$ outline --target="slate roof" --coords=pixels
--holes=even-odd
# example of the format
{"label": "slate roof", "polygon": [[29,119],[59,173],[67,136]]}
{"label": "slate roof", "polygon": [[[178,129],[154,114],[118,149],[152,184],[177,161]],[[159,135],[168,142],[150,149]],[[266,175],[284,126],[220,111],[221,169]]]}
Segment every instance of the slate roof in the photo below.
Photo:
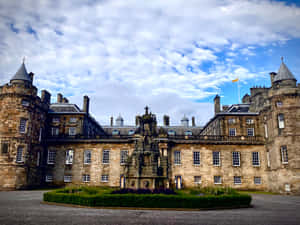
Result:
{"label": "slate roof", "polygon": [[277,74],[276,74],[274,78],[274,82],[276,82],[284,80],[296,80],[294,76],[287,67],[284,62],[282,62],[279,69]]}
{"label": "slate roof", "polygon": [[51,104],[50,107],[49,112],[62,113],[82,113],[82,112],[78,107],[77,105],[68,103],[53,103],[55,104]]}
{"label": "slate roof", "polygon": [[22,80],[32,82],[31,78],[30,77],[27,72],[24,62],[23,62],[18,70],[14,76],[12,77],[11,81],[16,80]]}

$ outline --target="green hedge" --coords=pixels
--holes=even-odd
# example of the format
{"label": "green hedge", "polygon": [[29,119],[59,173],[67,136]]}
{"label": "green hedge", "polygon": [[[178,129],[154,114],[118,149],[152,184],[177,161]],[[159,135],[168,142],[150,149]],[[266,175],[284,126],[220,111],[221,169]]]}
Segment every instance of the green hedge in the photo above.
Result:
{"label": "green hedge", "polygon": [[249,206],[251,202],[251,196],[242,194],[236,195],[207,196],[176,195],[170,195],[154,194],[148,195],[126,194],[102,194],[92,195],[76,193],[72,194],[66,193],[60,193],[56,191],[44,193],[44,201],[51,202],[63,203],[80,205],[87,206],[112,207],[134,207],[157,208],[211,208],[234,207]]}

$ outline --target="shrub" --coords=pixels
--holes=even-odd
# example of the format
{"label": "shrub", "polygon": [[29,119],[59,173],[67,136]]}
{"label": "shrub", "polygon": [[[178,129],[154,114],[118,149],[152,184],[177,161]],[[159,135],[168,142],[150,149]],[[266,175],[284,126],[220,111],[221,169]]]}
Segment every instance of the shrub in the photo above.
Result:
{"label": "shrub", "polygon": [[119,189],[111,192],[111,194],[162,194],[171,195],[171,194],[175,195],[177,193],[174,190],[170,189],[152,189],[154,190],[146,189],[135,189],[125,188],[123,189]]}
{"label": "shrub", "polygon": [[[249,206],[251,202],[251,196],[247,195],[236,194],[232,195],[221,195],[217,196],[207,195],[203,196],[187,195],[177,195],[155,194],[135,194],[131,193],[121,194],[119,193],[111,194],[107,192],[102,192],[101,194],[91,191],[87,191],[94,194],[87,194],[87,192],[78,192],[72,193],[64,191],[59,190],[59,191],[48,192],[44,194],[44,201],[53,202],[90,206],[113,207],[135,207],[158,208],[205,208],[228,207],[234,207]],[[131,189],[127,190],[130,191]]]}

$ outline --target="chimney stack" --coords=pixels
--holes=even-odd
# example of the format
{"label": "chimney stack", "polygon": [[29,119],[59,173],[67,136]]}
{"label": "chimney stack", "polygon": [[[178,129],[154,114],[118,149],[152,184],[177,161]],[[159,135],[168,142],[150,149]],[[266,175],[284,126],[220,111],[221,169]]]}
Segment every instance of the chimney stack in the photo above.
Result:
{"label": "chimney stack", "polygon": [[195,117],[193,115],[192,120],[192,127],[195,127],[196,125],[195,121]]}
{"label": "chimney stack", "polygon": [[88,96],[84,96],[83,107],[83,111],[87,113],[89,113],[89,102],[90,100]]}
{"label": "chimney stack", "polygon": [[110,119],[110,126],[113,127],[113,116],[111,116]]}
{"label": "chimney stack", "polygon": [[216,95],[214,99],[214,110],[215,114],[219,113],[220,111],[220,96],[218,95]]}
{"label": "chimney stack", "polygon": [[50,104],[51,100],[51,95],[48,91],[44,90],[42,90],[41,94],[41,98],[42,102],[47,103],[45,104]]}
{"label": "chimney stack", "polygon": [[168,115],[164,115],[163,118],[163,125],[166,126],[170,126],[170,117]]}
{"label": "chimney stack", "polygon": [[135,125],[138,126],[140,125],[140,116],[138,114],[135,118]]}
{"label": "chimney stack", "polygon": [[57,96],[57,103],[62,103],[63,97],[64,96],[60,93],[58,93]]}
{"label": "chimney stack", "polygon": [[62,102],[63,103],[69,103],[69,100],[65,97],[63,97]]}

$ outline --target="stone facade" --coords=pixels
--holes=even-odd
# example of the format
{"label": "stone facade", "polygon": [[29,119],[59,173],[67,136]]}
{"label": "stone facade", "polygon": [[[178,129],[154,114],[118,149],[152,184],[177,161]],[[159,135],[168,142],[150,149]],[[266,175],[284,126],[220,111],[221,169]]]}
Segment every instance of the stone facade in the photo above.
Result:
{"label": "stone facade", "polygon": [[82,109],[68,101],[62,94],[58,94],[56,103],[50,103],[50,93],[43,91],[40,99],[37,95],[37,89],[33,85],[33,74],[26,71],[24,63],[9,83],[0,87],[0,189],[15,189],[45,186],[81,185],[145,188],[173,187],[178,188],[206,186],[228,186],[239,189],[269,190],[279,192],[300,194],[300,86],[282,61],[278,73],[270,73],[271,87],[251,87],[251,93],[244,96],[242,104],[221,107],[221,101],[219,95],[214,99],[215,116],[203,127],[196,126],[194,117],[190,127],[188,118],[184,116],[180,126],[170,126],[170,118],[165,114],[163,126],[158,126],[155,115],[146,106],[144,115],[136,115],[136,126],[125,126],[121,115],[117,118],[115,127],[111,118],[110,126],[101,126],[89,113],[89,98],[84,96]]}

